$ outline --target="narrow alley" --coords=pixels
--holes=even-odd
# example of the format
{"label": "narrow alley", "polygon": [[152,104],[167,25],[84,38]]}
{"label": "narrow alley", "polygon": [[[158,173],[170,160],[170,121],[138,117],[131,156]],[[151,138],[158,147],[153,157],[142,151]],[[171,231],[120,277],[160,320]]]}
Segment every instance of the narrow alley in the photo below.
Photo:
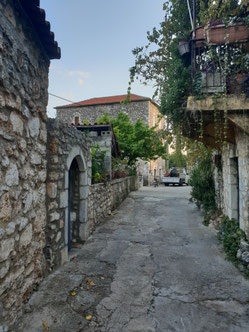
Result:
{"label": "narrow alley", "polygon": [[44,331],[57,332],[89,331],[114,332],[156,332],[179,331],[193,332],[202,331],[248,331],[249,321],[249,283],[230,262],[226,261],[214,231],[203,225],[201,213],[189,200],[190,187],[175,187],[143,188],[131,194],[105,223],[98,227],[82,248],[73,250],[70,262],[45,279],[26,305],[24,315],[13,331],[38,332]]}

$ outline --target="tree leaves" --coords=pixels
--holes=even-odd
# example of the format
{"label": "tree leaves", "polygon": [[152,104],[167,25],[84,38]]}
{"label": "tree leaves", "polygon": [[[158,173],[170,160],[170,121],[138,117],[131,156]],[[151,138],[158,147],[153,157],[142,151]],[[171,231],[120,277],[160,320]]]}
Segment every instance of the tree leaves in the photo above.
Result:
{"label": "tree leaves", "polygon": [[107,114],[102,118],[98,119],[98,121],[103,121],[108,119],[109,123],[113,124],[114,131],[118,142],[121,153],[121,158],[123,159],[128,158],[128,166],[133,166],[139,158],[143,160],[149,160],[156,159],[160,157],[166,158],[165,152],[166,152],[165,146],[162,143],[162,139],[163,131],[155,130],[157,126],[150,128],[146,125],[140,120],[137,120],[135,124],[131,123],[129,116],[123,112],[120,112],[116,119],[112,118],[110,119]]}

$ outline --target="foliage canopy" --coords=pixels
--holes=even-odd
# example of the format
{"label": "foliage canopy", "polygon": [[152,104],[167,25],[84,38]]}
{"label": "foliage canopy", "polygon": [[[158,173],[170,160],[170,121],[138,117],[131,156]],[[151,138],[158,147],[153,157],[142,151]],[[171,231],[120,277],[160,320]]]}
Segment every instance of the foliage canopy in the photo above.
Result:
{"label": "foliage canopy", "polygon": [[[166,0],[163,6],[165,14],[165,20],[161,23],[158,29],[154,28],[151,32],[147,32],[148,43],[144,46],[135,48],[133,51],[135,58],[135,64],[130,70],[130,85],[134,79],[140,77],[142,82],[146,84],[150,81],[154,82],[155,90],[154,98],[157,98],[161,107],[161,113],[166,115],[172,130],[185,121],[185,109],[187,96],[189,95],[191,71],[190,64],[180,56],[178,49],[178,44],[180,40],[189,40],[191,35],[192,29],[186,0]],[[221,18],[226,18],[239,12],[247,0],[196,0],[196,26],[202,25],[212,20],[217,20]],[[130,92],[131,85],[128,89]]]}
{"label": "foliage canopy", "polygon": [[165,147],[163,144],[163,131],[158,130],[154,127],[150,128],[144,124],[141,120],[137,120],[135,124],[131,122],[128,115],[122,112],[120,112],[116,118],[109,118],[108,114],[106,114],[101,118],[98,119],[98,123],[109,123],[113,124],[113,128],[118,142],[121,153],[121,159],[127,158],[129,166],[133,166],[139,158],[143,160],[154,160],[160,157],[166,158],[165,152]]}

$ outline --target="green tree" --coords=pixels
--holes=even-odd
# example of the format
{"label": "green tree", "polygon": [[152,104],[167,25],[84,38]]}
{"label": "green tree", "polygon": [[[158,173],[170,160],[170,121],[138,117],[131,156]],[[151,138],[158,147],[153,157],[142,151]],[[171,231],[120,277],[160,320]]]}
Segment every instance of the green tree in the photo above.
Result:
{"label": "green tree", "polygon": [[176,167],[186,167],[186,156],[181,153],[176,153],[176,152],[174,153],[169,155],[169,159],[168,157],[169,163],[169,168]]}
{"label": "green tree", "polygon": [[105,155],[108,150],[102,150],[100,149],[100,145],[96,144],[96,145],[92,147],[92,153],[91,151],[92,157],[92,179],[93,183],[101,182],[105,182],[106,180],[106,170],[104,164]]}
{"label": "green tree", "polygon": [[156,127],[150,128],[144,124],[141,120],[137,120],[135,124],[131,122],[128,115],[122,112],[120,112],[116,118],[109,118],[108,114],[106,114],[101,118],[98,119],[98,123],[109,123],[113,124],[113,128],[118,142],[121,153],[121,159],[127,158],[129,166],[133,166],[138,159],[147,160],[154,160],[160,157],[166,158],[166,151],[165,147],[163,143],[163,138],[164,132],[159,130],[155,130]]}
{"label": "green tree", "polygon": [[[142,47],[138,47],[133,50],[133,54],[135,57],[135,64],[130,70],[130,80],[128,92],[130,92],[132,82],[138,77],[145,85],[152,81],[156,89],[154,96],[158,101],[161,106],[160,110],[162,114],[166,115],[168,122],[172,125],[169,127],[173,133],[178,126],[186,121],[185,114],[185,109],[187,97],[190,93],[190,86],[191,70],[189,60],[181,58],[178,49],[178,44],[180,40],[190,40],[192,29],[186,0],[166,0],[163,6],[165,14],[165,20],[160,23],[159,29],[154,28],[151,32],[147,32],[147,37],[148,43]],[[240,9],[244,3],[249,1],[243,0],[239,6],[239,0],[196,0],[196,26],[207,23],[211,20],[223,18],[225,19]]]}

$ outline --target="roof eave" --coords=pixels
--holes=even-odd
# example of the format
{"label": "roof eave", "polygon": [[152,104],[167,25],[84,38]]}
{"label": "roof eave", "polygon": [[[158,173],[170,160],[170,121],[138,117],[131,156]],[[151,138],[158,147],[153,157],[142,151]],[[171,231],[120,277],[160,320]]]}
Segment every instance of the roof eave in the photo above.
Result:
{"label": "roof eave", "polygon": [[[83,107],[97,106],[102,105],[116,104],[120,104],[122,102],[118,101],[120,102],[112,102],[100,103],[90,104],[78,105],[74,105],[66,106],[68,105],[63,106],[59,106],[53,108],[55,109],[65,109],[65,108],[69,109]],[[156,105],[158,108],[158,105],[149,98],[144,99],[132,100],[131,100],[127,103],[134,102],[138,102],[149,101]]]}

